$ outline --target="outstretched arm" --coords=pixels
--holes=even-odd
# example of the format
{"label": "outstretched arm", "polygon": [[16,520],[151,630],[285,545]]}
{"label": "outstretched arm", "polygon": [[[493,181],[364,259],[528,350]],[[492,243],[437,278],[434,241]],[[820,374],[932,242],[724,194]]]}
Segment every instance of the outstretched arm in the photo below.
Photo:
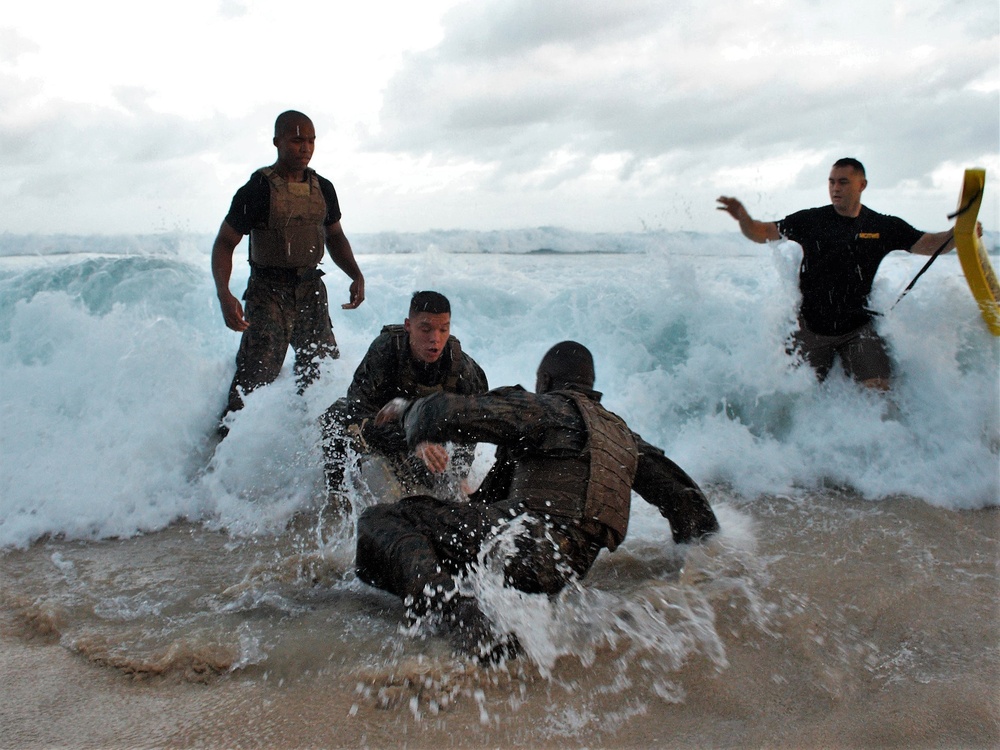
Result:
{"label": "outstretched arm", "polygon": [[934,233],[925,233],[920,238],[909,250],[911,253],[930,256],[944,246],[941,250],[942,254],[948,252],[955,248],[954,235],[952,230]]}
{"label": "outstretched arm", "polygon": [[544,417],[545,409],[535,394],[526,391],[518,385],[496,389],[485,394],[463,395],[438,392],[414,401],[395,399],[384,406],[376,417],[376,424],[386,424],[400,419],[404,426],[408,445],[412,448],[422,442],[442,442],[452,441],[470,443],[484,442],[496,445],[516,445],[542,436],[537,426]]}
{"label": "outstretched arm", "polygon": [[749,239],[758,243],[782,239],[775,222],[763,222],[752,219],[743,205],[737,198],[722,196],[716,199],[721,205],[716,208],[728,213],[739,222],[741,232]]}
{"label": "outstretched arm", "polygon": [[[940,252],[945,253],[949,252],[955,248],[954,230],[946,230],[948,231],[933,233],[925,233],[920,238],[909,250],[911,253],[923,255],[932,255],[940,249],[944,245]],[[977,236],[982,237],[983,230],[981,222],[977,222],[976,228]]]}

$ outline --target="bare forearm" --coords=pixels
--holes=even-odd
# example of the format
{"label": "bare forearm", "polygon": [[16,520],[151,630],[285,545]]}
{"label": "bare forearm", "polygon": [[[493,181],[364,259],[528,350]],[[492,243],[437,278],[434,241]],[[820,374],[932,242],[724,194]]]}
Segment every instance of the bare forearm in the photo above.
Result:
{"label": "bare forearm", "polygon": [[229,287],[233,266],[233,256],[235,249],[244,236],[224,221],[221,226],[213,244],[211,259],[212,272],[218,295],[222,297],[230,293]]}
{"label": "bare forearm", "polygon": [[355,259],[351,245],[343,231],[333,230],[327,232],[327,246],[329,253],[335,264],[341,270],[350,278],[355,281],[362,279],[363,275]]}
{"label": "bare forearm", "polygon": [[765,243],[769,241],[779,239],[777,231],[773,222],[765,222],[754,220],[747,215],[744,219],[741,219],[739,223],[741,231],[745,237],[757,243]]}
{"label": "bare forearm", "polygon": [[910,249],[911,253],[922,255],[931,255],[940,250],[940,252],[948,252],[955,248],[954,234],[952,230],[934,233],[925,233]]}
{"label": "bare forearm", "polygon": [[749,239],[758,243],[763,243],[780,239],[780,234],[774,222],[765,222],[754,220],[740,201],[735,198],[723,196],[716,200],[721,204],[717,208],[728,213],[737,220],[742,234]]}
{"label": "bare forearm", "polygon": [[221,296],[225,293],[229,293],[229,283],[231,278],[233,265],[232,252],[226,252],[224,248],[220,248],[220,243],[217,239],[212,252],[211,264],[212,272],[214,281],[218,295]]}
{"label": "bare forearm", "polygon": [[350,287],[350,301],[342,305],[342,309],[355,309],[365,300],[365,281],[362,273],[355,260],[352,248],[339,222],[326,227],[326,245],[332,258],[337,266],[352,280]]}
{"label": "bare forearm", "polygon": [[235,331],[242,332],[249,326],[240,303],[231,292],[229,288],[233,265],[233,253],[243,236],[224,221],[213,245],[211,261],[212,272],[220,305],[227,327]]}

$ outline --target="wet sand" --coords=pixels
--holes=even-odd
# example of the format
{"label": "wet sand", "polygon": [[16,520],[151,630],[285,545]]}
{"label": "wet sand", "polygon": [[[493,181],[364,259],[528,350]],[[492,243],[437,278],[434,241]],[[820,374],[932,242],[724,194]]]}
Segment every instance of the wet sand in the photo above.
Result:
{"label": "wet sand", "polygon": [[[142,629],[104,628],[81,593],[113,580],[95,571],[98,559],[111,571],[130,558],[134,571],[169,564],[179,539],[200,539],[204,560],[216,560],[223,535],[188,528],[120,542],[80,543],[43,542],[0,558],[4,582],[0,614],[0,748],[608,747],[911,748],[1000,747],[999,510],[948,512],[908,498],[872,503],[832,491],[819,496],[729,499],[730,517],[752,525],[753,549],[688,564],[679,577],[668,554],[643,535],[597,565],[587,587],[637,605],[630,613],[650,612],[688,640],[643,640],[641,621],[630,639],[622,622],[612,638],[579,640],[578,653],[560,656],[551,666],[520,659],[490,670],[454,658],[442,638],[399,634],[397,603],[351,584],[334,596],[299,593],[302,612],[261,606],[219,611],[221,632],[173,625],[206,598],[205,592],[136,618]],[[267,656],[231,671],[237,640],[219,634],[247,623],[264,628]],[[169,569],[169,574],[143,574],[146,586],[183,588],[183,569]],[[285,556],[237,549],[239,564]],[[678,614],[686,605],[711,608],[709,619]],[[78,577],[52,577],[53,560]],[[147,651],[144,639],[160,636],[170,633]],[[122,596],[134,589],[114,578]]]}

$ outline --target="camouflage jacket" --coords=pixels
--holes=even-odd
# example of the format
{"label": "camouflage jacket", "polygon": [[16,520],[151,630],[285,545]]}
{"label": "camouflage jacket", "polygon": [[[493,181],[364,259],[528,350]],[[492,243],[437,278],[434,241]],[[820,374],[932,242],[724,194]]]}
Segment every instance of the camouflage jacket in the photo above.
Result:
{"label": "camouflage jacket", "polygon": [[[590,441],[580,410],[566,393],[535,394],[516,386],[496,389],[485,394],[464,396],[434,394],[420,399],[409,407],[404,417],[405,438],[411,447],[423,441],[443,442],[449,440],[492,443],[498,446],[495,463],[472,498],[473,502],[510,503],[512,499],[512,482],[520,462],[551,459],[554,477],[540,479],[532,505],[536,508],[548,505],[545,495],[558,481],[566,458],[589,462]],[[696,483],[661,450],[630,431],[638,451],[638,462],[631,489],[657,508],[670,523],[673,537],[677,543],[685,543],[718,530],[717,520],[705,496]],[[591,390],[574,389],[599,402],[601,394]],[[598,539],[611,548],[621,541],[597,535]],[[525,508],[511,507],[515,512]]]}
{"label": "camouflage jacket", "polygon": [[437,392],[461,394],[476,394],[488,391],[487,376],[473,358],[463,351],[457,338],[451,336],[438,362],[427,364],[414,359],[411,354],[408,336],[401,325],[387,325],[373,342],[355,372],[342,407],[353,422],[359,424],[367,420],[362,433],[366,442],[386,453],[406,452],[405,440],[398,425],[375,426],[371,420],[384,405],[395,398],[415,399]]}

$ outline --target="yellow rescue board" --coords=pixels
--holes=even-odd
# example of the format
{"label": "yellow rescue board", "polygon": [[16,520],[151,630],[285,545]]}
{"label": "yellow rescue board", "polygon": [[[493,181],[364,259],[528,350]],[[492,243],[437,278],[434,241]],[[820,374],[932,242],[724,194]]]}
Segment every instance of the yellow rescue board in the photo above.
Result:
{"label": "yellow rescue board", "polygon": [[954,231],[956,247],[963,271],[973,295],[979,306],[983,319],[993,335],[1000,336],[1000,285],[976,230],[977,218],[982,201],[985,182],[985,169],[966,169],[964,177],[964,183],[959,202]]}

